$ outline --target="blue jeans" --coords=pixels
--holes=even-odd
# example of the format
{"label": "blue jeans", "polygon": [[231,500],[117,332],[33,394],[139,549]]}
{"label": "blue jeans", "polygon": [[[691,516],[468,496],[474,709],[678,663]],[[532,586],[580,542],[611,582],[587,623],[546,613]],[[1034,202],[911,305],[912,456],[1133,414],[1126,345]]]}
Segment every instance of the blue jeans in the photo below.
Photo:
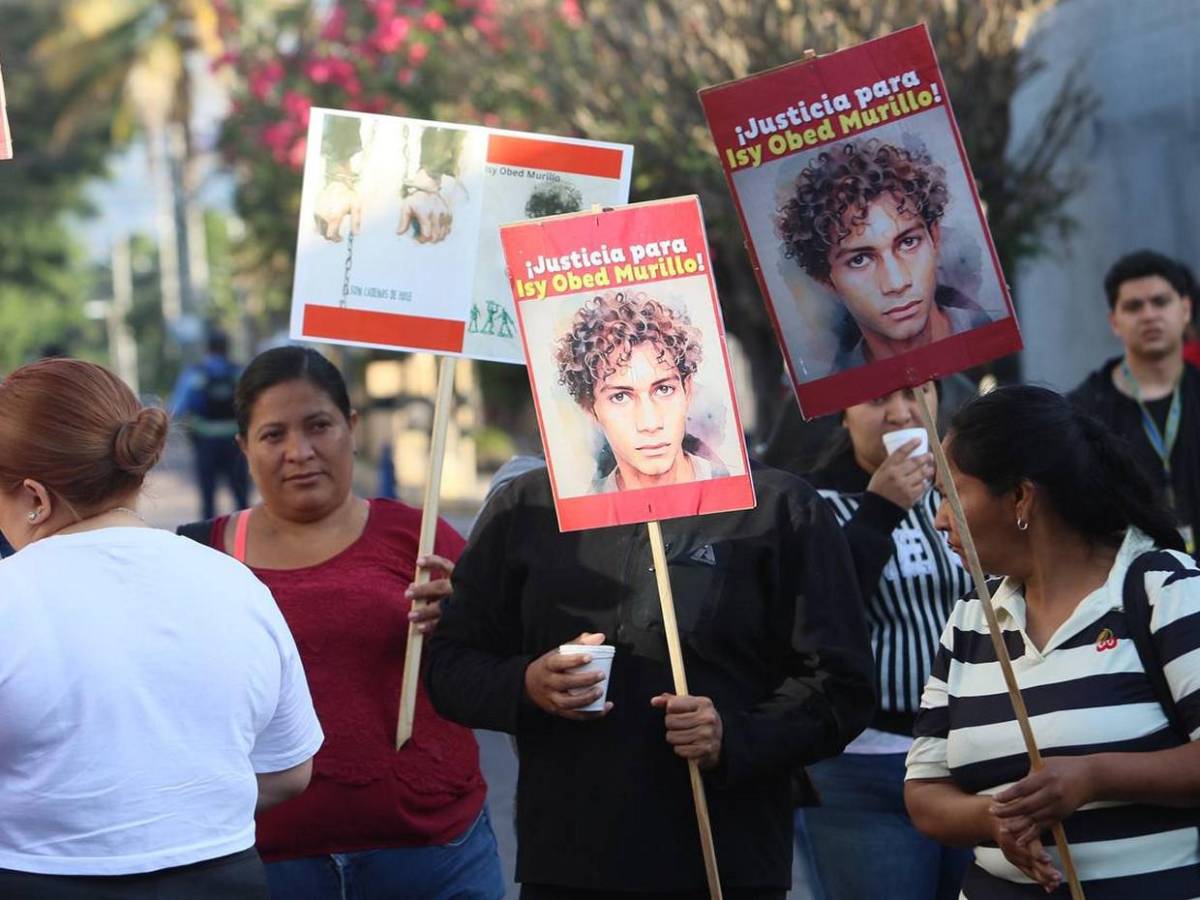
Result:
{"label": "blue jeans", "polygon": [[267,881],[273,900],[420,900],[451,900],[503,900],[505,891],[496,842],[486,804],[474,823],[461,835],[447,844],[427,847],[379,849],[275,862],[266,864]]}
{"label": "blue jeans", "polygon": [[871,897],[892,900],[952,900],[958,896],[965,871],[971,860],[971,850],[946,847],[919,833],[908,817],[903,800],[905,754],[845,754],[807,768],[822,805],[796,811],[797,844],[802,865],[810,864],[813,900],[866,900]]}

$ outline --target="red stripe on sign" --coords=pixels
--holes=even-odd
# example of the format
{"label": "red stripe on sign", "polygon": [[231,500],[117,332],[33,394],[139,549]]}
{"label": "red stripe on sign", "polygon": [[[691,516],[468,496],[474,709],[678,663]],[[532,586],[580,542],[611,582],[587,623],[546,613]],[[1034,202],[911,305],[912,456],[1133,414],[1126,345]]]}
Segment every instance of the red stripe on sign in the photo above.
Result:
{"label": "red stripe on sign", "polygon": [[487,163],[530,168],[616,179],[622,175],[623,153],[620,149],[492,134],[488,138]]}
{"label": "red stripe on sign", "polygon": [[465,323],[459,321],[310,304],[305,304],[303,330],[304,337],[337,340],[457,353],[462,351]]}
{"label": "red stripe on sign", "polygon": [[684,517],[753,508],[756,502],[752,478],[747,474],[665,487],[614,492],[567,498],[557,498],[556,507],[561,531],[571,531]]}

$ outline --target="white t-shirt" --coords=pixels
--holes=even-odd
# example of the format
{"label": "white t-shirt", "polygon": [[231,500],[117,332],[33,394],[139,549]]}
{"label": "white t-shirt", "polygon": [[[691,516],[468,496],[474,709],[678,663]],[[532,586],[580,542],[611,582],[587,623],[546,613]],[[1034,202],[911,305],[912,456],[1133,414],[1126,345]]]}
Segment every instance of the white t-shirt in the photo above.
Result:
{"label": "white t-shirt", "polygon": [[0,868],[47,874],[110,875],[149,872],[240,852],[255,843],[256,774],[286,770],[312,757],[323,740],[295,643],[269,591],[243,566],[228,556],[168,532],[143,528],[112,528],[45,538],[0,562]]}

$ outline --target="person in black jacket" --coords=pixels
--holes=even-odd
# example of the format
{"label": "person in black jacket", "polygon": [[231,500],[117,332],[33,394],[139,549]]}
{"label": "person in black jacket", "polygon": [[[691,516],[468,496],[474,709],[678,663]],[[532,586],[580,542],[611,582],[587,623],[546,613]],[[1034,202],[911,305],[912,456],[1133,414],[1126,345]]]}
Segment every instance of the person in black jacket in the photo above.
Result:
{"label": "person in black jacket", "polygon": [[[559,533],[547,474],[543,469],[520,476],[499,492],[485,509],[453,574],[453,592],[427,653],[426,677],[431,699],[441,715],[466,725],[516,734],[519,750],[517,879],[527,900],[598,896],[708,897],[685,758],[695,758],[704,772],[721,876],[727,898],[783,898],[790,883],[792,823],[789,775],[797,767],[836,754],[869,722],[873,707],[872,662],[848,544],[826,503],[801,480],[777,470],[755,469],[757,508],[662,523],[691,697],[675,697],[646,527],[638,525]],[[566,672],[556,647],[582,638],[616,645],[604,714],[575,711],[593,700],[593,677]]]}
{"label": "person in black jacket", "polygon": [[1110,310],[1109,325],[1124,346],[1124,355],[1106,361],[1069,395],[1071,400],[1127,440],[1141,468],[1159,490],[1174,514],[1189,553],[1196,555],[1195,531],[1200,521],[1200,372],[1185,362],[1183,354],[1184,334],[1191,317],[1192,301],[1187,274],[1174,260],[1146,249],[1120,258],[1107,272],[1104,284]]}

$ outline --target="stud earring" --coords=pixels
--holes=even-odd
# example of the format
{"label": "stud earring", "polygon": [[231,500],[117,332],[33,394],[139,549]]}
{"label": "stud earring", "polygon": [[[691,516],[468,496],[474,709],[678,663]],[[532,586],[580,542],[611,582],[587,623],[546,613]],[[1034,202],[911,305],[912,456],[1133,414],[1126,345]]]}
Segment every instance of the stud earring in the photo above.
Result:
{"label": "stud earring", "polygon": [[30,511],[27,516],[28,519],[31,523],[36,521],[38,517],[39,513],[36,511]]}

